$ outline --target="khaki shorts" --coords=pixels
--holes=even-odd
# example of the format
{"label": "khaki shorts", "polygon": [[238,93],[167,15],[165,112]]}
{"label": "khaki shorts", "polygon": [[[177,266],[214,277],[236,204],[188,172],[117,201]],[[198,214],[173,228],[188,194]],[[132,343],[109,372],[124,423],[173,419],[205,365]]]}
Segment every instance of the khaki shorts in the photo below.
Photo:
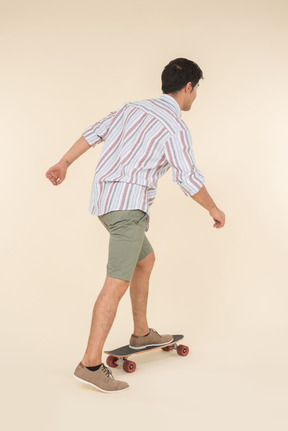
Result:
{"label": "khaki shorts", "polygon": [[147,214],[140,210],[121,210],[117,211],[112,211],[98,217],[101,222],[110,233],[109,248],[109,253],[107,267],[107,276],[114,278],[130,281],[136,265],[140,261],[153,251],[153,249],[145,234]]}

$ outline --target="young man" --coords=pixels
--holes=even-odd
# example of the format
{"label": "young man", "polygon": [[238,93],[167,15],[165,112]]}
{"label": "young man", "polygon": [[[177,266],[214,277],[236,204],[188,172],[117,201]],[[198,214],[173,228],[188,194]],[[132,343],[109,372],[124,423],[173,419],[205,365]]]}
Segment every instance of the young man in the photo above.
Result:
{"label": "young man", "polygon": [[89,209],[92,215],[96,215],[110,234],[109,251],[106,280],[94,306],[88,345],[82,360],[75,369],[75,377],[105,392],[119,392],[129,388],[128,384],[114,379],[110,370],[102,362],[102,352],[104,344],[115,317],[119,301],[130,285],[130,292],[134,324],[134,331],[130,339],[130,346],[136,349],[145,346],[168,344],[172,339],[171,335],[160,335],[148,326],[146,314],[149,280],[155,259],[153,249],[146,236],[149,225],[150,207],[155,197],[158,179],[171,167],[174,181],[179,185],[186,195],[191,197],[206,209],[214,220],[216,229],[223,227],[225,222],[225,215],[215,204],[204,186],[204,176],[195,165],[190,132],[181,118],[181,110],[189,111],[196,97],[200,79],[203,79],[203,74],[197,63],[183,58],[179,58],[170,62],[162,72],[162,94],[159,98],[125,103],[117,110],[85,130],[80,138],[62,158],[59,162],[47,171],[46,176],[55,187],[64,181],[68,166],[91,147],[103,141],[104,143],[94,178]]}

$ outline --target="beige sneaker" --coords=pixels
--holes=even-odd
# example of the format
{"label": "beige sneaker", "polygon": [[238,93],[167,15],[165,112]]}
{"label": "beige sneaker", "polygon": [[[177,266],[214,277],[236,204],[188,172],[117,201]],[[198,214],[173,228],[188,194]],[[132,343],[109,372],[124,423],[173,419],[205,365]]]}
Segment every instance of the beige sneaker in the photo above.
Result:
{"label": "beige sneaker", "polygon": [[159,335],[157,331],[153,328],[149,328],[150,330],[149,334],[145,336],[137,336],[133,334],[131,336],[130,340],[129,347],[133,349],[140,349],[148,347],[153,347],[160,346],[171,343],[173,340],[173,336],[171,335]]}
{"label": "beige sneaker", "polygon": [[128,383],[121,381],[116,380],[113,378],[111,370],[102,363],[100,368],[96,371],[92,371],[87,368],[80,362],[76,368],[74,372],[74,377],[79,380],[87,384],[89,384],[95,387],[101,391],[107,393],[120,392],[129,389]]}

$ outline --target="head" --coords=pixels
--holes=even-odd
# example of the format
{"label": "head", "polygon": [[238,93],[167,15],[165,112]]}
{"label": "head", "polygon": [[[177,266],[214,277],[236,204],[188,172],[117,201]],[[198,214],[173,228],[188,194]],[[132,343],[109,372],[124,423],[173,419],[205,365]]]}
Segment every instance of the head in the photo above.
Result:
{"label": "head", "polygon": [[175,98],[184,112],[190,110],[192,104],[196,97],[200,79],[204,79],[202,70],[200,68],[195,62],[184,58],[178,58],[169,62],[164,69],[161,76],[162,84],[162,90],[164,94],[168,94]]}

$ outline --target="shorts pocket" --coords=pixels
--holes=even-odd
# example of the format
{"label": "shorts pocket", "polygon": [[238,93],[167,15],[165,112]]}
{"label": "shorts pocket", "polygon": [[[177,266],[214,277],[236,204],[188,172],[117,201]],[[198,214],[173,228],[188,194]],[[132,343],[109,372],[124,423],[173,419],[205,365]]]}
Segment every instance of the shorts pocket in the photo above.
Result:
{"label": "shorts pocket", "polygon": [[148,214],[141,210],[139,210],[137,214],[135,222],[137,225],[142,223],[146,223],[147,215]]}

